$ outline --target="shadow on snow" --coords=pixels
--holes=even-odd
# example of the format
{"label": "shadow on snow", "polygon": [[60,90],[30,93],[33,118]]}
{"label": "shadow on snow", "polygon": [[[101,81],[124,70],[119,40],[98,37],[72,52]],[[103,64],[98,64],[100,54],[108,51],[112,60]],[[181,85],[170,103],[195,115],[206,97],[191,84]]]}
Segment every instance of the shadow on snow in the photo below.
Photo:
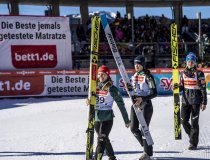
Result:
{"label": "shadow on snow", "polygon": [[[52,156],[50,155],[59,156],[78,155],[85,155],[85,152],[65,152],[61,153],[51,152],[29,152],[11,151],[3,151],[5,152],[0,152],[0,157],[21,157],[21,156],[25,157],[30,156]],[[155,159],[160,160],[205,160],[202,158],[196,158],[188,157],[190,158],[184,157],[170,157],[164,156],[166,157],[154,157]],[[131,154],[140,154],[143,152],[141,151],[116,151],[115,153],[116,155]],[[154,151],[155,153],[166,154],[172,154],[170,153],[177,154],[175,153],[179,154],[182,152],[174,151]],[[210,147],[208,146],[204,147],[199,148],[199,150],[208,150]]]}
{"label": "shadow on snow", "polygon": [[20,107],[22,107],[26,106],[30,104],[46,102],[61,101],[71,100],[80,99],[85,99],[85,97],[71,96],[64,96],[62,97],[56,96],[52,97],[22,97],[6,98],[1,98],[0,101],[0,110],[9,109]]}

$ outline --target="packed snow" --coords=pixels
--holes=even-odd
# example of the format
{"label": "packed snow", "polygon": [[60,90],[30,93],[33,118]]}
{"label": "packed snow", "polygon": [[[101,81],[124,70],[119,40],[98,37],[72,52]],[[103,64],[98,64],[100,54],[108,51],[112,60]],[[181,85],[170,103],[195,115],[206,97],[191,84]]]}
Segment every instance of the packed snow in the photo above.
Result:
{"label": "packed snow", "polygon": [[[87,122],[88,108],[85,104],[85,97],[62,97],[58,98],[37,98],[15,99],[0,99],[0,159],[3,160],[80,160],[85,160]],[[154,108],[153,118],[151,119],[150,129],[154,142],[154,152],[153,159],[172,160],[176,159],[181,160],[193,160],[210,159],[210,110],[208,105],[206,110],[200,113],[200,138],[198,150],[194,151],[187,150],[189,143],[188,138],[183,129],[182,130],[182,140],[175,140],[174,137],[173,104],[173,96],[160,96],[152,100]],[[143,152],[143,148],[138,143],[129,129],[125,127],[121,114],[115,102],[113,108],[114,108],[115,116],[113,128],[110,134],[110,138],[117,158],[121,160],[137,160]],[[125,97],[124,98],[129,115],[131,103],[129,98]],[[108,160],[108,156],[104,155],[103,160]],[[210,96],[208,96],[209,104],[210,102]],[[94,147],[95,149],[96,144],[95,142]]]}

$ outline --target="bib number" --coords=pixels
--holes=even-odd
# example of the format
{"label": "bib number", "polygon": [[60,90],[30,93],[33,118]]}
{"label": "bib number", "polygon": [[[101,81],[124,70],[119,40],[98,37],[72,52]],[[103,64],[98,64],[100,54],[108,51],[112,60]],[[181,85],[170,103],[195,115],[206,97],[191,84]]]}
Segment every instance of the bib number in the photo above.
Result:
{"label": "bib number", "polygon": [[99,103],[104,103],[105,102],[105,98],[103,97],[97,97],[96,102]]}

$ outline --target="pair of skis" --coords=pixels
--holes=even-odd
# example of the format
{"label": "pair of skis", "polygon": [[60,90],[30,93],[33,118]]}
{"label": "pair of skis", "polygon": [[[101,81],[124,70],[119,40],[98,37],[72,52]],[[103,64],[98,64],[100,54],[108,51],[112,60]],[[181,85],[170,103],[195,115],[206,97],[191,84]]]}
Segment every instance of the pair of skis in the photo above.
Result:
{"label": "pair of skis", "polygon": [[90,64],[89,83],[89,90],[88,97],[90,101],[89,111],[88,118],[87,138],[86,155],[86,160],[91,160],[93,156],[93,152],[94,134],[94,127],[95,117],[96,99],[96,93],[97,77],[98,53],[99,43],[100,25],[100,18],[99,16],[95,16],[92,21],[91,36],[91,47]]}
{"label": "pair of skis", "polygon": [[179,72],[178,67],[179,69],[178,58],[178,46],[177,29],[177,25],[174,23],[172,23],[171,26],[171,43],[172,61],[172,70],[173,84],[173,88],[174,106],[174,125],[175,139],[177,140],[181,139],[181,128],[180,111],[180,104],[179,87]]}

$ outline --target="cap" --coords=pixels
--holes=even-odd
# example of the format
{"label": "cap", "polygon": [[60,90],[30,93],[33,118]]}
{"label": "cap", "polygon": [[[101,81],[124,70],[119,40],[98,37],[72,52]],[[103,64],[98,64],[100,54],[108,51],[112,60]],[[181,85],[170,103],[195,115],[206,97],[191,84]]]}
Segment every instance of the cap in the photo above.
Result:
{"label": "cap", "polygon": [[103,65],[98,68],[98,72],[103,72],[107,74],[109,77],[110,73],[110,70],[107,66]]}
{"label": "cap", "polygon": [[141,65],[144,66],[145,64],[145,59],[143,55],[141,55],[137,56],[134,60],[134,65],[136,63]]}
{"label": "cap", "polygon": [[188,62],[190,60],[194,61],[196,64],[197,59],[196,55],[192,52],[188,52],[190,53],[186,56],[186,62]]}

